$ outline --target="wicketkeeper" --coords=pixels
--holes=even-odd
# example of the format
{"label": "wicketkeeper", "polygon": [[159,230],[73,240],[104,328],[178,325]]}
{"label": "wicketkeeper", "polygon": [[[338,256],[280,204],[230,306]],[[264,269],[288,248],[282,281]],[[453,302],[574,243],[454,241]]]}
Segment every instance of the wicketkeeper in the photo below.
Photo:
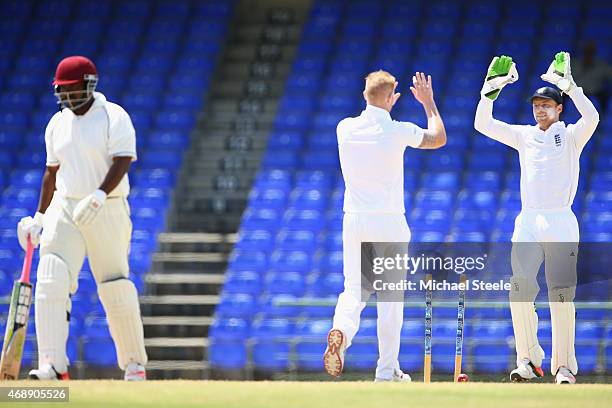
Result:
{"label": "wicketkeeper", "polygon": [[[580,154],[595,130],[599,121],[598,111],[572,79],[569,53],[559,51],[542,79],[556,86],[537,89],[531,97],[535,125],[510,125],[492,118],[493,104],[503,87],[519,79],[515,63],[507,56],[495,57],[489,67],[476,113],[474,128],[485,135],[518,150],[521,170],[520,186],[522,209],[516,220],[512,241],[512,271],[510,301],[517,355],[517,367],[510,375],[511,381],[522,381],[544,376],[541,367],[544,354],[537,337],[538,320],[534,305],[539,288],[536,278],[541,265],[544,260],[552,327],[552,350],[551,373],[556,376],[556,384],[574,383],[578,368],[574,347],[575,333],[575,315],[576,261],[578,253],[579,231],[577,219],[571,208],[577,190]],[[564,106],[561,91],[569,96],[582,116],[577,123],[567,125],[559,119]]]}

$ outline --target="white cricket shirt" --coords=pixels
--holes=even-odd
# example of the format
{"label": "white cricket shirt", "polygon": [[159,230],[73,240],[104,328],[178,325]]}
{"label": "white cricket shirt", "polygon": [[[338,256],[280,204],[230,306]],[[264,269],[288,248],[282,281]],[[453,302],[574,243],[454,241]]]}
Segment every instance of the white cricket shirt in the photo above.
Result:
{"label": "white cricket shirt", "polygon": [[[59,194],[66,197],[80,199],[92,193],[99,188],[111,165],[113,157],[131,157],[136,160],[136,152],[135,131],[128,113],[121,106],[107,101],[103,94],[95,92],[93,104],[85,114],[80,116],[74,114],[70,109],[64,108],[50,119],[45,132],[45,140],[47,156],[46,164],[50,167],[59,166],[56,178],[56,187]],[[128,196],[130,188],[127,173],[109,196]]]}
{"label": "white cricket shirt", "polygon": [[404,213],[404,163],[403,158],[406,147],[418,147],[422,142],[424,131],[413,123],[394,121],[386,110],[368,104],[359,117],[343,119],[337,126],[337,134],[341,167],[346,187],[344,199],[344,213]]}
{"label": "white cricket shirt", "polygon": [[536,125],[510,125],[492,118],[493,101],[485,97],[481,98],[476,112],[475,125],[476,130],[491,138],[518,150],[521,170],[520,186],[522,207],[532,209],[559,209],[571,206],[576,194],[579,176],[579,157],[584,147],[592,135],[600,118],[593,105],[583,93],[581,88],[576,87],[569,94],[582,116],[578,122],[567,126],[562,121],[554,123],[544,132]]}

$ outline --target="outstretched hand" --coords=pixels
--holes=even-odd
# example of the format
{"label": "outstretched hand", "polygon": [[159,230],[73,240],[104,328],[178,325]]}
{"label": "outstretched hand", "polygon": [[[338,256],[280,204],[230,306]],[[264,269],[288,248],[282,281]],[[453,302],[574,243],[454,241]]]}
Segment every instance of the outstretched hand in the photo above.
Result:
{"label": "outstretched hand", "polygon": [[391,105],[393,107],[399,99],[401,95],[401,93],[396,93],[395,91],[398,85],[398,84],[397,80],[394,85],[392,98]]}
{"label": "outstretched hand", "polygon": [[409,88],[412,92],[416,100],[422,104],[430,103],[433,102],[433,92],[431,75],[426,76],[423,72],[416,72],[412,79],[413,81],[413,86]]}

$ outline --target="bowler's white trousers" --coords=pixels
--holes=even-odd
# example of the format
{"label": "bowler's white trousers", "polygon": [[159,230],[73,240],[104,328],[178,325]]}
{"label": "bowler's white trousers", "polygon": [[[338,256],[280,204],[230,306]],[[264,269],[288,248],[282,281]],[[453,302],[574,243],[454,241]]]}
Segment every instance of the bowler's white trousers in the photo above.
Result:
{"label": "bowler's white trousers", "polygon": [[[349,347],[359,328],[360,316],[369,293],[362,293],[361,274],[361,242],[400,242],[409,243],[411,236],[404,214],[378,213],[345,213],[343,221],[343,238],[344,290],[339,296],[333,321],[333,327],[342,331]],[[376,378],[383,379],[392,379],[394,369],[399,369],[399,361],[400,339],[403,320],[404,302],[377,302],[377,329],[379,352],[379,358],[377,363]]]}

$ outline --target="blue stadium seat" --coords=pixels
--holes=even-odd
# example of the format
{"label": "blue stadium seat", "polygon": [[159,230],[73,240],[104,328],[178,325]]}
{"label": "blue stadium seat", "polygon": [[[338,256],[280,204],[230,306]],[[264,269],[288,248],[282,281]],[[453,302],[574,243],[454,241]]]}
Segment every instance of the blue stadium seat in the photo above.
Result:
{"label": "blue stadium seat", "polygon": [[343,273],[343,256],[342,251],[338,250],[336,251],[328,252],[324,254],[320,257],[318,265],[320,270],[325,273]]}
{"label": "blue stadium seat", "polygon": [[269,296],[263,295],[265,296],[260,297],[259,304],[259,310],[266,318],[292,318],[300,314],[300,307],[292,304],[285,304],[287,303],[296,302],[296,297],[292,295],[282,294],[281,295]]}
{"label": "blue stadium seat", "polygon": [[304,251],[275,251],[270,258],[270,268],[279,272],[298,272],[304,274],[312,270],[312,260],[308,253]]}
{"label": "blue stadium seat", "polygon": [[226,318],[250,318],[254,313],[255,300],[251,295],[245,294],[224,294],[221,298],[217,307],[217,315]]}
{"label": "blue stadium seat", "polygon": [[281,231],[278,235],[276,249],[283,251],[297,251],[301,250],[303,251],[314,252],[318,246],[317,237],[312,231],[304,230],[289,230],[287,231]]}
{"label": "blue stadium seat", "polygon": [[225,319],[221,318],[217,318],[210,327],[209,338],[217,340],[239,340],[248,337],[249,333],[249,323],[243,319],[235,318],[231,318]]}
{"label": "blue stadium seat", "polygon": [[271,272],[266,275],[265,284],[265,293],[272,295],[292,295],[300,298],[304,293],[305,289],[305,280],[302,274],[298,272],[291,272],[285,271],[283,272]]}
{"label": "blue stadium seat", "polygon": [[245,367],[247,358],[246,344],[241,339],[237,340],[218,340],[213,337],[210,341],[208,349],[209,359],[212,368],[225,369],[240,369]]}
{"label": "blue stadium seat", "polygon": [[301,132],[293,131],[275,131],[269,136],[268,143],[268,149],[273,150],[298,150],[304,146],[304,137]]}
{"label": "blue stadium seat", "polygon": [[256,369],[260,370],[277,372],[287,370],[289,366],[289,360],[290,350],[288,342],[284,341],[267,339],[262,337],[255,340],[252,349],[252,358]]}
{"label": "blue stadium seat", "polygon": [[271,209],[249,209],[243,215],[242,224],[243,228],[250,229],[259,229],[272,231],[278,229],[278,223],[281,218],[279,211]]}
{"label": "blue stadium seat", "polygon": [[313,286],[315,290],[316,295],[324,297],[332,296],[336,296],[340,294],[344,289],[344,276],[342,273],[328,272],[323,272],[321,278],[316,281]]}
{"label": "blue stadium seat", "polygon": [[501,345],[493,345],[479,344],[471,349],[474,371],[481,373],[495,373],[506,372],[513,363],[510,361],[511,355],[509,346],[505,344]]}
{"label": "blue stadium seat", "polygon": [[102,338],[106,338],[110,337],[110,334],[107,321],[105,317],[100,317],[96,318],[88,318],[85,323],[85,332],[88,338],[95,339]]}
{"label": "blue stadium seat", "polygon": [[154,169],[145,169],[136,171],[133,175],[130,175],[130,180],[132,185],[144,188],[170,188],[174,185],[175,179],[174,175],[169,170],[165,169],[156,168]]}
{"label": "blue stadium seat", "polygon": [[274,246],[274,238],[271,232],[266,230],[247,230],[240,233],[236,244],[235,249],[243,251],[261,251],[268,252],[273,250]]}
{"label": "blue stadium seat", "polygon": [[255,209],[271,209],[280,211],[284,209],[288,200],[289,193],[282,189],[270,188],[264,189],[253,189],[249,195],[249,207]]}

